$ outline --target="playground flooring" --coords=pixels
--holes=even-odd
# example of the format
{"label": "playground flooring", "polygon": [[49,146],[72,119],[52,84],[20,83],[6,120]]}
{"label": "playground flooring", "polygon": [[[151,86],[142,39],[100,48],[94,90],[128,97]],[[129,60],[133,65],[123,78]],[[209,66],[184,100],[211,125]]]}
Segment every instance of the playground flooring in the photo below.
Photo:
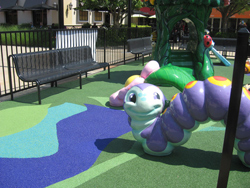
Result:
{"label": "playground flooring", "polygon": [[[171,155],[162,157],[152,156],[144,153],[142,147],[133,137],[127,118],[128,118],[122,107],[110,107],[109,102],[109,96],[123,87],[126,79],[132,75],[139,75],[143,68],[141,60],[117,66],[111,68],[111,79],[107,79],[107,71],[94,72],[86,78],[82,78],[83,88],[79,89],[79,81],[75,78],[63,82],[59,82],[58,87],[44,87],[41,92],[42,105],[38,105],[36,89],[29,91],[23,91],[11,101],[7,98],[0,103],[0,125],[1,129],[0,136],[0,187],[87,187],[174,187],[199,187],[214,188],[217,184],[225,130],[224,126],[219,122],[212,122],[204,124],[194,131],[189,141],[183,145],[175,149]],[[229,178],[228,187],[249,187],[250,182],[249,175],[249,168],[243,166],[234,149]],[[214,58],[215,76],[224,76],[232,81],[233,60],[229,60],[232,64],[229,68],[222,65]],[[172,87],[160,87],[167,99],[171,99],[173,95],[179,91]],[[250,76],[244,76],[244,84],[250,83]]]}

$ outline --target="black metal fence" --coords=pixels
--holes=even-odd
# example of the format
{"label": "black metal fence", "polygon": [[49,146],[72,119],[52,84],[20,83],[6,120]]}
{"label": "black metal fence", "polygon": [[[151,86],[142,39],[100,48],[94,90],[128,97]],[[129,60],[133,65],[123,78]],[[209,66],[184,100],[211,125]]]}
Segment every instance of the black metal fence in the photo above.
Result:
{"label": "black metal fence", "polygon": [[[152,28],[148,28],[116,28],[82,29],[66,29],[62,30],[56,29],[32,30],[18,31],[0,32],[0,97],[5,96],[10,94],[9,81],[8,56],[14,54],[48,50],[65,47],[81,45],[84,44],[79,44],[81,40],[89,41],[83,45],[95,45],[94,53],[96,62],[106,62],[112,65],[119,63],[125,63],[134,59],[135,56],[127,51],[127,39],[130,38],[146,37],[150,36],[152,32]],[[11,91],[16,92],[30,88],[35,86],[35,84],[22,82],[17,77],[12,63],[11,63],[10,73],[13,79],[13,87]],[[182,41],[170,41],[172,49],[178,49]],[[90,33],[96,33],[95,37]]]}
{"label": "black metal fence", "polygon": [[[101,28],[99,29],[72,29],[62,30],[56,29],[34,30],[0,32],[0,96],[10,95],[9,81],[8,56],[13,54],[24,53],[39,51],[45,51],[53,49],[79,45],[95,45],[94,53],[96,62],[106,62],[111,65],[132,60],[135,56],[127,52],[127,47],[126,42],[128,38],[128,28],[122,28],[117,29],[109,28]],[[19,80],[16,75],[12,62],[11,65],[10,73],[13,79],[12,88],[13,92],[16,92],[30,88],[35,86],[35,83],[25,83]],[[130,28],[130,38],[151,36],[152,28]],[[80,40],[86,42],[81,44],[79,42]],[[94,32],[96,37],[92,37]]]}

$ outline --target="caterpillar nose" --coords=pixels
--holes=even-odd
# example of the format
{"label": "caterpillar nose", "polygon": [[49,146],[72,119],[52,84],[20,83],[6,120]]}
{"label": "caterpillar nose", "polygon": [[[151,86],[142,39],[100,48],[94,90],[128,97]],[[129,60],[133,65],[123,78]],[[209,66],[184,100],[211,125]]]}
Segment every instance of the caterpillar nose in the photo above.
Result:
{"label": "caterpillar nose", "polygon": [[146,94],[141,93],[137,96],[139,97],[141,101],[146,101]]}

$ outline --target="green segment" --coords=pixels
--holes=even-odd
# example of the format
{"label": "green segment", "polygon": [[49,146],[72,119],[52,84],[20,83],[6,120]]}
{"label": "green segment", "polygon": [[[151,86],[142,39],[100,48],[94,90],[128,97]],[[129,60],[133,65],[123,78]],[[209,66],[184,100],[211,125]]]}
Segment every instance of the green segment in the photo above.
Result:
{"label": "green segment", "polygon": [[24,106],[2,110],[0,112],[0,137],[1,137],[13,134],[30,128],[36,125],[41,121],[44,119],[47,114],[50,104],[46,104],[48,105],[40,105]]}
{"label": "green segment", "polygon": [[[210,58],[209,51],[204,45],[204,31],[207,27],[207,23],[213,7],[224,6],[224,0],[179,0],[175,1],[169,0],[156,0],[155,3],[154,8],[156,12],[157,20],[157,38],[156,45],[153,51],[153,59],[159,62],[162,70],[157,71],[157,72],[145,81],[149,83],[164,85],[171,85],[176,87],[181,90],[183,89],[183,84],[188,83],[188,80],[195,78],[197,80],[204,80],[214,75],[214,69],[213,64]],[[170,40],[170,36],[176,25],[183,20],[187,23],[189,30],[189,40],[187,44],[187,50],[185,51],[171,50]],[[173,65],[181,69],[174,68],[170,69],[168,65]],[[186,75],[181,75],[183,71],[190,75],[190,78]],[[188,78],[181,81],[181,77]],[[173,78],[177,76],[179,79]]]}
{"label": "green segment", "polygon": [[165,66],[150,75],[145,81],[146,83],[150,83],[155,85],[168,86],[173,86],[180,90],[181,91],[183,91],[185,85],[191,81],[195,80],[195,78],[190,74],[187,72],[192,72],[186,68],[182,68],[175,66],[168,65],[170,66]]}

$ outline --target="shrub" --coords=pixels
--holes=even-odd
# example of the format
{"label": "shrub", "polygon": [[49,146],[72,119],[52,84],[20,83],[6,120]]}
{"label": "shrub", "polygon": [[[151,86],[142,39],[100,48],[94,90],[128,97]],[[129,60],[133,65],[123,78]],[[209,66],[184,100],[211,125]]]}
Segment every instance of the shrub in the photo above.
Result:
{"label": "shrub", "polygon": [[84,23],[82,26],[82,28],[90,28],[91,26],[91,24],[89,23]]}

